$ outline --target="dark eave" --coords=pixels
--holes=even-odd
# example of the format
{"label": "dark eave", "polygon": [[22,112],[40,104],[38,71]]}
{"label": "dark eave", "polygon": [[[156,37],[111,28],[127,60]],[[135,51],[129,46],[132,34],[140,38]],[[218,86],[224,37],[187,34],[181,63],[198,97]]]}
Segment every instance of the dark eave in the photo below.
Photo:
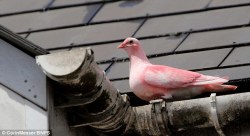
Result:
{"label": "dark eave", "polygon": [[0,25],[0,38],[10,43],[14,46],[28,54],[33,57],[37,56],[38,55],[48,54],[49,52],[46,50],[38,46],[27,40],[16,34],[4,27],[5,26]]}

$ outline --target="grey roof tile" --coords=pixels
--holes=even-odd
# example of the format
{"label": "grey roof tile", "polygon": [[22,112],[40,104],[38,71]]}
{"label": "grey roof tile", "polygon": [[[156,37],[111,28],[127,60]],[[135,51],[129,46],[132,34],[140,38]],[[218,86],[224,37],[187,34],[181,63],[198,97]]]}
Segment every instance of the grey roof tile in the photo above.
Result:
{"label": "grey roof tile", "polygon": [[224,6],[233,5],[243,4],[250,3],[250,0],[213,0],[209,6],[210,7]]}
{"label": "grey roof tile", "polygon": [[119,81],[115,81],[111,82],[119,91],[121,93],[131,92],[131,90],[129,86],[129,80],[121,80]]}
{"label": "grey roof tile", "polygon": [[50,7],[64,6],[69,5],[73,5],[86,3],[100,1],[102,0],[55,0],[51,6]]}
{"label": "grey roof tile", "polygon": [[104,60],[108,60],[114,57],[119,57],[119,58],[127,56],[125,52],[117,49],[117,46],[121,43],[117,42],[119,43],[102,44],[102,45],[89,46],[93,49],[95,56],[95,60],[98,61]]}
{"label": "grey roof tile", "polygon": [[3,14],[17,12],[32,10],[37,9],[41,9],[41,10],[52,0],[1,0],[0,3],[0,15]]}
{"label": "grey roof tile", "polygon": [[249,22],[250,17],[248,13],[250,12],[250,6],[246,6],[248,7],[226,8],[228,9],[212,10],[198,13],[194,13],[179,15],[173,16],[159,17],[150,19],[147,21],[145,23],[136,34],[137,37],[153,35],[166,34],[176,32],[188,31],[191,29],[196,30],[203,29],[207,29],[219,27],[231,26],[235,25],[248,24]]}
{"label": "grey roof tile", "polygon": [[77,39],[81,39],[81,37],[85,36],[81,33],[83,33],[83,28],[71,28],[67,29],[63,29],[50,31],[41,32],[37,33],[33,33],[29,35],[28,40],[29,40],[34,43],[43,48],[53,48],[63,46],[67,46],[74,42],[76,38]]}
{"label": "grey roof tile", "polygon": [[249,39],[250,31],[250,27],[244,27],[242,28],[230,29],[215,31],[204,32],[200,33],[196,33],[190,34],[187,38],[181,45],[177,50],[177,51],[186,50],[197,49],[213,47],[223,46],[235,44],[246,43],[250,43],[250,37]]}
{"label": "grey roof tile", "polygon": [[[220,64],[220,63],[226,56],[230,51],[230,49],[219,49],[217,50],[203,51],[190,53],[186,53],[180,54],[170,55],[162,57],[158,57],[150,59],[150,60],[153,64],[166,65],[173,67],[190,70],[193,69],[198,69],[202,68],[215,67]],[[129,62],[124,62],[126,63],[117,63],[114,65],[112,67],[110,71],[107,75],[110,79],[125,77],[128,77],[129,75]]]}
{"label": "grey roof tile", "polygon": [[221,66],[234,65],[248,63],[250,63],[250,47],[248,46],[246,47],[238,47],[233,50],[233,51],[222,64]]}
{"label": "grey roof tile", "polygon": [[100,64],[102,65],[98,65],[104,72],[106,69],[109,65],[110,64]]}
{"label": "grey roof tile", "polygon": [[112,3],[105,4],[104,6],[96,16],[93,20],[94,21],[113,20],[127,18],[142,16],[144,16],[147,14],[152,15],[166,13],[170,13],[184,11],[197,9],[201,9],[210,1],[208,0],[189,0],[189,3],[184,0],[146,0],[142,1],[140,0],[136,0],[134,1],[120,1]]}
{"label": "grey roof tile", "polygon": [[[241,7],[217,9],[212,10],[176,15],[157,17],[148,19],[135,36],[137,37],[172,33],[191,30],[206,29],[245,24],[249,23],[250,18],[249,14],[250,10],[250,6],[242,6]],[[141,23],[142,20],[100,24],[78,27],[31,33],[27,39],[44,48],[68,47],[72,43],[76,45],[116,40],[120,40],[132,35]],[[124,19],[134,17],[150,15],[173,13],[194,10],[203,9],[210,0],[191,0],[187,2],[184,0],[160,0],[156,1],[150,0],[139,0],[137,1],[121,1],[105,3],[97,15],[93,18],[93,22]],[[100,5],[98,4],[94,5],[90,5],[73,7],[46,11],[47,12],[37,12],[8,16],[0,18],[0,23],[10,28],[16,32],[26,31],[29,29],[40,29],[87,23],[92,15],[96,12]],[[177,50],[178,51],[224,46],[236,43],[248,43],[249,39],[250,27],[239,28],[204,32],[194,33],[190,34]],[[186,69],[197,69],[217,66],[226,56],[230,52],[231,48],[220,49],[178,54],[170,55],[162,57],[158,57],[150,59],[152,63]],[[174,39],[164,37],[141,40],[147,55],[161,53],[172,52],[183,39],[183,37],[179,37]],[[21,0],[17,1],[11,0],[2,0],[0,6],[0,14],[40,9],[46,6],[51,0]],[[117,43],[103,44],[91,46],[95,53],[95,60],[98,61],[111,59],[113,57],[123,58],[128,56],[124,51],[116,49]],[[230,76],[233,79],[250,78],[250,66],[242,66],[238,67],[201,71],[199,72],[210,75]],[[249,63],[250,53],[250,47],[236,47],[235,49],[222,64],[222,66]],[[107,75],[111,79],[125,77],[129,77],[129,62],[120,62],[113,65]],[[250,0],[214,0],[210,3],[209,7],[223,6],[250,3]],[[65,6],[99,1],[103,0],[55,0],[50,7]],[[128,80],[112,81],[112,83],[122,92],[130,92]],[[101,69],[105,70],[110,65],[109,64],[100,64]]]}
{"label": "grey roof tile", "polygon": [[23,37],[24,38],[29,34],[20,34],[19,36]]}
{"label": "grey roof tile", "polygon": [[165,37],[152,39],[140,40],[144,50],[147,55],[153,54],[164,53],[173,52],[174,50],[179,44],[183,39],[186,36],[184,35],[183,35],[179,37]]}
{"label": "grey roof tile", "polygon": [[241,67],[225,68],[221,69],[209,70],[203,71],[199,71],[199,73],[206,74],[206,75],[219,76],[223,77],[224,76],[228,76],[230,80],[234,80],[239,79],[249,78],[250,76],[250,66],[241,66]]}
{"label": "grey roof tile", "polygon": [[116,63],[112,66],[110,70],[107,74],[107,76],[109,79],[128,77],[129,75],[129,62],[126,62],[122,63]]}
{"label": "grey roof tile", "polygon": [[[177,46],[180,43],[184,36],[181,37],[172,38],[168,37],[156,38],[152,39],[140,40],[143,47],[147,55],[161,53],[172,52]],[[111,59],[112,57],[121,58],[128,57],[124,50],[118,50],[116,47],[121,43],[119,42],[120,43],[116,43],[106,44],[100,45],[90,46],[94,51],[95,53],[96,61],[105,60]]]}
{"label": "grey roof tile", "polygon": [[65,29],[61,29],[57,30],[34,33],[33,33],[28,37],[28,41],[29,40],[40,46],[44,48],[54,48],[59,47],[68,46],[73,43],[75,44],[79,44],[92,43],[106,41],[121,39],[125,39],[124,38],[132,35],[141,23],[141,20],[136,20],[134,21],[128,21],[124,22],[112,23],[96,25],[92,25],[80,27],[71,28]]}
{"label": "grey roof tile", "polygon": [[[35,14],[24,14],[22,15],[13,16],[7,17],[1,17],[0,20],[0,24],[15,32],[27,31],[30,27],[30,23],[26,23],[32,21],[32,18],[33,20]],[[24,19],[28,18],[27,19],[27,20]]]}
{"label": "grey roof tile", "polygon": [[77,7],[61,9],[56,10],[52,10],[44,12],[36,12],[18,15],[2,17],[0,19],[0,23],[15,32],[19,32],[28,31],[29,29],[34,30],[48,28],[59,27],[72,25],[79,24],[86,24],[97,10],[100,6],[98,3],[94,5]]}
{"label": "grey roof tile", "polygon": [[230,49],[220,49],[216,50],[204,51],[189,53],[179,54],[171,55],[163,57],[159,57],[151,59],[150,61],[155,64],[166,65],[173,67],[191,70],[192,69],[198,69],[203,68],[214,67],[218,65],[223,60],[225,56],[229,53]]}

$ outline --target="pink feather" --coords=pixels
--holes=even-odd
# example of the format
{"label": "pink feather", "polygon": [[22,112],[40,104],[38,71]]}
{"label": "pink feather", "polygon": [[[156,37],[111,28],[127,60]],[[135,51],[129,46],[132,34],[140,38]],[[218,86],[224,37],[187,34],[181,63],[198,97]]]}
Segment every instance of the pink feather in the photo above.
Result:
{"label": "pink feather", "polygon": [[125,50],[129,56],[131,64],[130,65],[130,74],[129,81],[130,87],[135,94],[140,98],[147,101],[160,98],[167,100],[182,99],[186,99],[205,92],[213,92],[229,90],[235,90],[238,86],[228,85],[222,85],[223,83],[228,82],[228,79],[219,77],[203,75],[199,73],[186,70],[179,69],[167,66],[159,65],[154,65],[150,63],[140,44],[138,40],[134,38],[126,38],[122,44],[117,47]]}

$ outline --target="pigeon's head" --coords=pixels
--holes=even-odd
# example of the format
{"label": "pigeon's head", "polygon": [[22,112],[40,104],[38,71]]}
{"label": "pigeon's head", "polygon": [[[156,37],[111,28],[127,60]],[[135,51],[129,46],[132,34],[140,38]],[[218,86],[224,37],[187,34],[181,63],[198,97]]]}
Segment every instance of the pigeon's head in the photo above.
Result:
{"label": "pigeon's head", "polygon": [[135,38],[130,37],[128,38],[127,38],[123,41],[125,42],[123,42],[116,48],[121,48],[126,50],[127,49],[132,49],[139,46],[140,45],[139,40],[138,40]]}

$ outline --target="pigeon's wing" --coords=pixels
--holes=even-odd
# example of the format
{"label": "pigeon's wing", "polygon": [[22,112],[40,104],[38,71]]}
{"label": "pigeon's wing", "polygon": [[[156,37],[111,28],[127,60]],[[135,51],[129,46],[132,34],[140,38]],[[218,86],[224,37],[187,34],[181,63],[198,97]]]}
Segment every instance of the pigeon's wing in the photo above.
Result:
{"label": "pigeon's wing", "polygon": [[192,85],[199,82],[203,82],[206,80],[207,80],[203,75],[195,72],[179,69],[166,66],[158,65],[149,65],[145,70],[143,74],[143,78],[144,82],[152,86],[158,87],[172,89],[170,88],[175,88],[186,87]]}

